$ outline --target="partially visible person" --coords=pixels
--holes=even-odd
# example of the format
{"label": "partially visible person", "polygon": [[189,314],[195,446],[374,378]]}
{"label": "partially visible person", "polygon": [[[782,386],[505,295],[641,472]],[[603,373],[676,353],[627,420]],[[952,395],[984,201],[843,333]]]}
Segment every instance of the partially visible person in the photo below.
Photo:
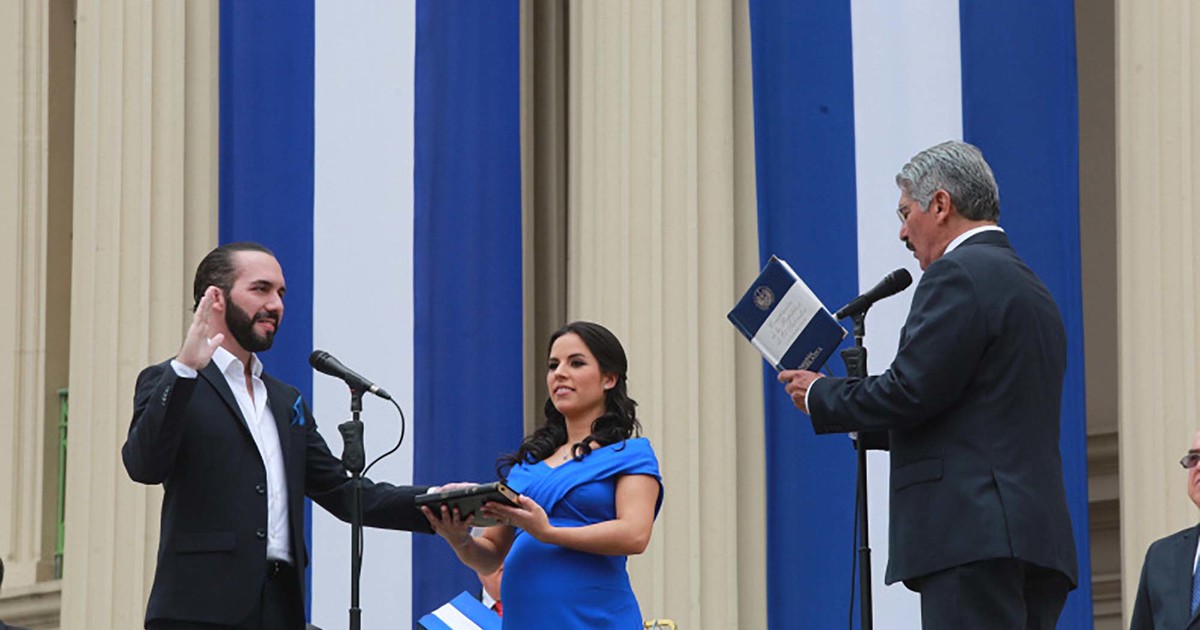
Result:
{"label": "partially visible person", "polygon": [[833,378],[802,370],[786,370],[777,375],[796,407],[809,414],[815,434],[887,430],[891,455],[888,584],[900,581],[919,594],[924,629],[1004,628],[1053,629],[1077,580],[1076,550],[1066,498],[1058,440],[1067,343],[1062,317],[1048,288],[1019,256],[999,224],[999,192],[992,170],[975,146],[951,140],[919,152],[898,172],[900,237],[923,269],[893,362],[882,374],[863,378]]}
{"label": "partially visible person", "polygon": [[[1192,526],[1156,541],[1147,549],[1140,577],[1131,620],[1131,630],[1200,630],[1200,578],[1197,574],[1197,562],[1200,558],[1200,526]],[[1200,433],[1197,432],[1186,455],[1179,462],[1187,471],[1187,493],[1193,504],[1200,506]]]}
{"label": "partially visible person", "polygon": [[480,600],[487,607],[497,613],[498,616],[503,616],[503,607],[501,599],[501,587],[504,568],[502,564],[498,569],[491,573],[477,573],[481,586]]}
{"label": "partially visible person", "polygon": [[[25,628],[16,626],[12,626],[7,624],[2,620],[0,620],[0,630],[26,630]],[[4,575],[4,564],[2,558],[0,558],[0,588],[2,588],[3,581]]]}
{"label": "partially visible person", "polygon": [[648,440],[641,438],[634,402],[627,394],[627,359],[618,339],[604,327],[590,322],[573,322],[551,335],[546,377],[550,396],[545,405],[545,423],[498,463],[498,472],[511,488],[522,494],[517,507],[486,503],[481,512],[503,523],[476,537],[470,536],[468,523],[443,507],[440,516],[423,507],[432,529],[450,543],[460,560],[479,573],[490,574],[503,564],[505,576],[501,585],[504,629],[544,628],[613,629],[641,628],[643,619],[626,570],[626,557],[646,550],[663,495],[657,460]]}
{"label": "partially visible person", "polygon": [[[233,243],[216,248],[199,263],[194,280],[195,315],[177,356],[143,370],[137,379],[133,418],[121,457],[133,481],[164,486],[157,565],[146,613],[146,628],[168,630],[233,628],[248,630],[299,630],[305,628],[303,577],[309,558],[304,539],[304,496],[308,496],[344,522],[350,518],[353,490],[346,468],[329,450],[299,390],[266,374],[256,353],[269,349],[283,318],[286,286],[281,266],[269,249],[255,243]],[[431,531],[413,502],[424,487],[401,487],[365,481],[362,493],[363,523],[368,526],[427,532]]]}

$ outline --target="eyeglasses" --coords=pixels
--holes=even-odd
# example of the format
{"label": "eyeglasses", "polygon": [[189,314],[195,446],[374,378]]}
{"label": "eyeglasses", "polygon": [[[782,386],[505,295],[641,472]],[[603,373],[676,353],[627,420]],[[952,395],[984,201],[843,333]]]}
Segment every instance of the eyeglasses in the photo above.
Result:
{"label": "eyeglasses", "polygon": [[896,212],[899,219],[902,225],[906,224],[908,218],[911,212],[907,207],[902,206],[897,208]]}
{"label": "eyeglasses", "polygon": [[1178,461],[1184,469],[1190,469],[1196,466],[1200,461],[1200,451],[1190,451]]}

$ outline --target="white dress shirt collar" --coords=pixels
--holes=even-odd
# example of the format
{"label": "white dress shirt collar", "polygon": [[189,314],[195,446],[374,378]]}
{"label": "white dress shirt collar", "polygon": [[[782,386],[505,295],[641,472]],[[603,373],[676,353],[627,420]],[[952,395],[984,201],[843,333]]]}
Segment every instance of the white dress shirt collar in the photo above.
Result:
{"label": "white dress shirt collar", "polygon": [[1198,540],[1197,549],[1194,556],[1193,561],[1193,575],[1196,571],[1197,563],[1200,563],[1200,536],[1198,536]]}
{"label": "white dress shirt collar", "polygon": [[1003,233],[1004,231],[999,225],[986,225],[971,229],[961,234],[949,243],[942,255],[948,254],[968,239],[977,234],[989,231],[998,231]]}
{"label": "white dress shirt collar", "polygon": [[[235,356],[223,347],[218,346],[213,355],[213,361],[223,374],[229,374],[230,366],[236,366],[236,376],[243,376],[245,367],[241,360]],[[261,378],[263,367],[256,354],[251,353],[250,358],[252,376],[256,378]]]}

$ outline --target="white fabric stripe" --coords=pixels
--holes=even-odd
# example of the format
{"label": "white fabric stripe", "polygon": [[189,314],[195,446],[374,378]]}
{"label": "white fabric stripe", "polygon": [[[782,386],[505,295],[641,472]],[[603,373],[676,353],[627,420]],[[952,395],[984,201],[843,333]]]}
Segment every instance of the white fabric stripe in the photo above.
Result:
{"label": "white fabric stripe", "polygon": [[750,341],[768,360],[773,365],[778,364],[780,360],[812,320],[818,311],[820,302],[804,283],[797,280],[776,303],[771,312]]}
{"label": "white fabric stripe", "polygon": [[[962,111],[958,0],[921,0],[917,2],[884,3],[867,0],[851,0],[854,79],[859,285],[862,291],[874,286],[885,274],[899,267],[907,267],[918,280],[920,271],[916,261],[898,240],[899,221],[894,214],[900,194],[893,180],[900,167],[917,152],[939,142],[962,137]],[[889,461],[887,453],[870,453],[868,460],[868,483],[872,556],[872,577],[875,627],[881,630],[920,627],[919,597],[899,584],[885,588],[884,576],[888,555],[888,521]],[[899,336],[914,290],[910,289],[875,305],[866,319],[870,374],[881,373],[894,358]]]}
{"label": "white fabric stripe", "polygon": [[[313,343],[389,391],[410,415],[413,407],[413,281],[412,277],[415,47],[415,0],[361,0],[353,3],[317,2],[315,9],[315,153]],[[411,558],[410,534],[365,529],[361,598],[363,628],[381,628],[407,624],[412,617]],[[313,512],[313,623],[324,628],[345,627],[349,602],[350,528],[315,505]],[[340,380],[314,373],[314,409],[322,434],[336,455],[343,449],[337,425],[350,418],[348,389]],[[365,445],[368,461],[392,448],[398,437],[399,419],[392,405],[369,395],[364,401]],[[412,483],[414,434],[410,419],[403,449],[379,463],[369,474],[372,479],[400,484]]]}
{"label": "white fabric stripe", "polygon": [[467,617],[451,603],[448,603],[434,611],[433,616],[445,623],[454,630],[482,630],[481,626],[478,625]]}

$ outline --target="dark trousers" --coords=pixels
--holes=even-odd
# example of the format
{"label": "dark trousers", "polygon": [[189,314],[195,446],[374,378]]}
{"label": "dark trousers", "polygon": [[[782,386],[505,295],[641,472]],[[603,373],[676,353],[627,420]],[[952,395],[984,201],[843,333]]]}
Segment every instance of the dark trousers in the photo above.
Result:
{"label": "dark trousers", "polygon": [[[272,562],[265,566],[266,577],[259,600],[245,621],[234,625],[215,624],[169,620],[154,620],[147,623],[146,628],[150,630],[301,630],[305,629],[304,606],[299,588],[299,580],[295,569],[290,565]],[[213,606],[220,606],[221,602],[214,602]]]}
{"label": "dark trousers", "polygon": [[992,629],[999,630],[1054,630],[1071,587],[1067,577],[1058,572],[1033,565],[1017,559],[1005,558],[970,563],[925,576],[916,581],[921,595],[922,627],[926,630]]}

